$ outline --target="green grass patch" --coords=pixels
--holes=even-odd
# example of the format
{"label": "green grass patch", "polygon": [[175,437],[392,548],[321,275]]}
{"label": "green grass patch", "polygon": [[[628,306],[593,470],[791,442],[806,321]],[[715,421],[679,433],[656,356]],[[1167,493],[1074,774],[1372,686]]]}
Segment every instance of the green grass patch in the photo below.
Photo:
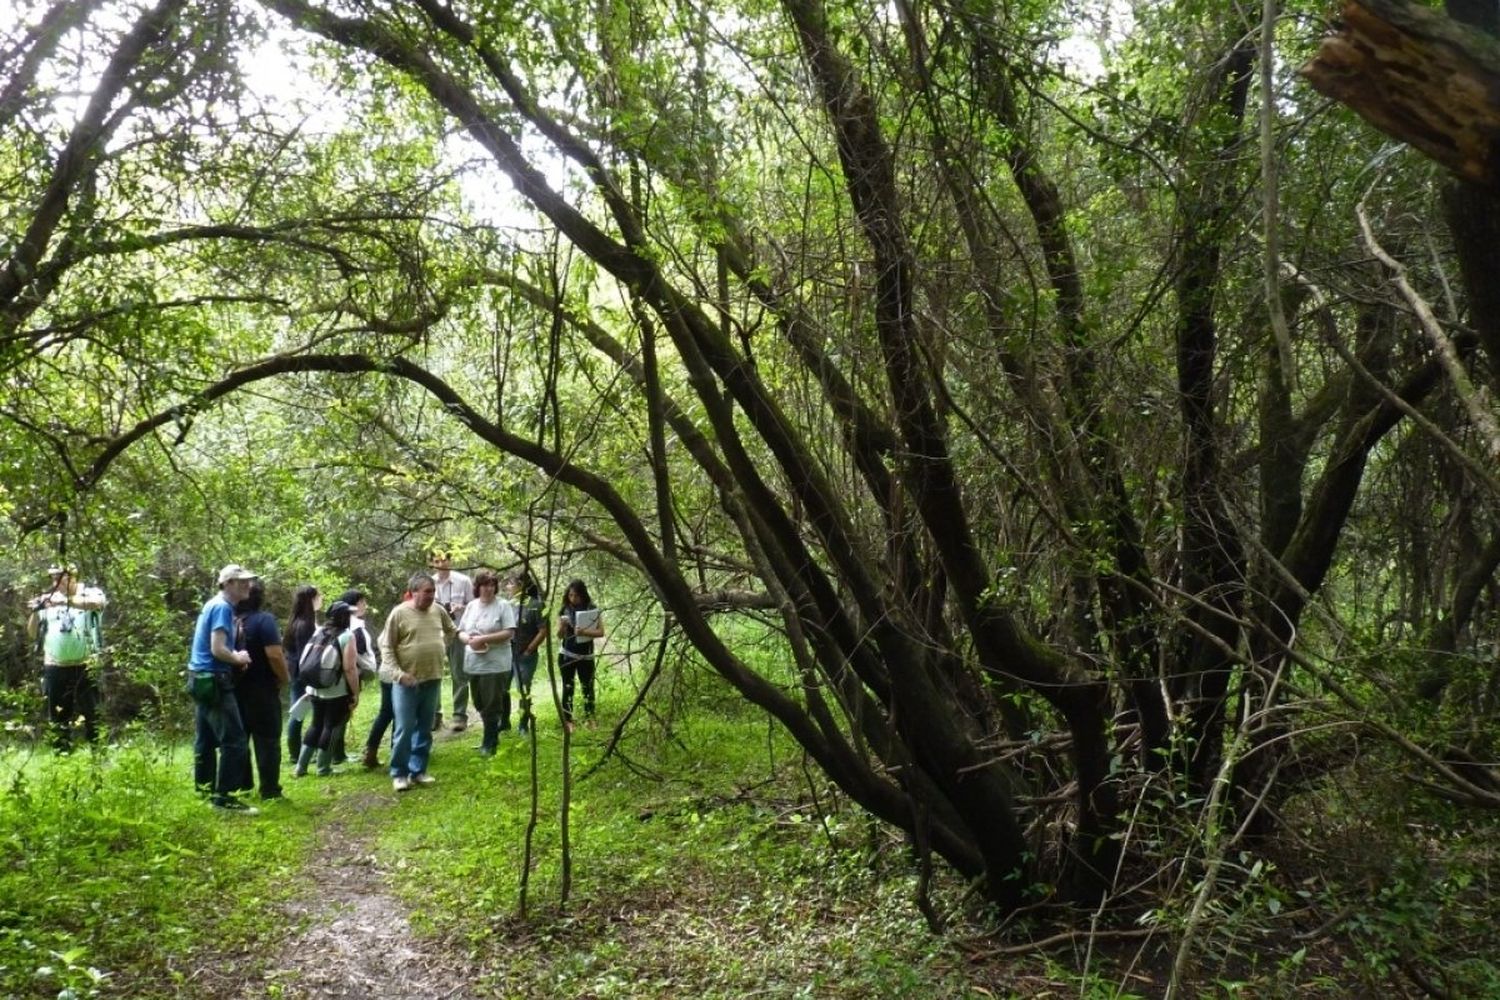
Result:
{"label": "green grass patch", "polygon": [[187,981],[202,956],[252,947],[278,932],[264,918],[304,860],[303,844],[319,810],[275,804],[261,817],[230,816],[211,809],[192,789],[190,753],[141,740],[102,751],[62,756],[26,749],[0,750],[0,839],[7,861],[0,873],[0,996],[21,998],[114,996],[153,997],[202,995]]}
{"label": "green grass patch", "polygon": [[[440,738],[430,768],[439,784],[400,795],[394,820],[380,832],[381,855],[397,858],[396,885],[412,908],[414,925],[467,950],[492,972],[479,985],[496,996],[694,997],[984,997],[949,946],[929,932],[913,904],[914,883],[900,851],[882,855],[880,871],[869,863],[869,821],[848,807],[820,815],[795,745],[763,720],[695,716],[674,726],[671,737],[628,736],[618,756],[584,779],[608,742],[608,728],[580,729],[572,741],[573,792],[570,810],[571,888],[562,899],[561,787],[562,741],[559,725],[544,722],[537,745],[538,822],[533,836],[526,918],[519,917],[526,826],[531,814],[531,744],[511,733],[493,760],[475,754],[476,734]],[[819,777],[816,798],[826,809],[836,801]],[[623,707],[601,700],[601,718]]]}

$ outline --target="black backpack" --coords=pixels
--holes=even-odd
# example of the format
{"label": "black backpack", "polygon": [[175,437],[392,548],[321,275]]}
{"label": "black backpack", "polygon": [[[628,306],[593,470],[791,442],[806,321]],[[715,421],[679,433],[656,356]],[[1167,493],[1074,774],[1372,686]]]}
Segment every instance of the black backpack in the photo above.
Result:
{"label": "black backpack", "polygon": [[323,628],[317,632],[302,651],[298,667],[297,682],[299,688],[311,687],[318,690],[326,689],[335,686],[342,675],[342,650],[337,640],[338,636]]}

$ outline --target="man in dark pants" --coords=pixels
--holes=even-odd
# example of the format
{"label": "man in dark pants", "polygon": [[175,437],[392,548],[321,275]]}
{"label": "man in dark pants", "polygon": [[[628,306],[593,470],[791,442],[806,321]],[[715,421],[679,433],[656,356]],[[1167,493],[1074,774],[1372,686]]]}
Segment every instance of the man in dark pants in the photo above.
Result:
{"label": "man in dark pants", "polygon": [[[471,577],[452,569],[452,553],[442,550],[430,553],[430,565],[436,592],[436,603],[446,611],[455,624],[462,616],[465,606],[475,597]],[[450,641],[447,650],[448,668],[452,683],[453,715],[451,729],[457,733],[466,729],[469,694],[467,676],[464,670],[464,645],[455,638]],[[434,731],[442,726],[442,713],[440,703],[433,724]]]}
{"label": "man in dark pants", "polygon": [[[260,580],[252,580],[246,598],[235,606],[235,647],[250,653],[250,666],[235,675],[235,691],[259,776],[259,792],[261,800],[280,799],[283,794],[280,782],[282,706],[283,692],[290,680],[278,626],[273,615],[263,609],[265,588]],[[251,762],[248,754],[245,759],[243,785],[252,785]]]}
{"label": "man in dark pants", "polygon": [[73,725],[81,717],[85,737],[91,745],[98,739],[97,721],[98,690],[90,669],[91,662],[100,651],[101,637],[99,616],[107,601],[101,589],[77,584],[70,567],[56,564],[48,570],[52,580],[52,588],[32,601],[32,613],[27,623],[27,635],[34,640],[40,638],[43,657],[43,691],[46,703],[48,735],[56,752],[65,753],[71,750]]}
{"label": "man in dark pants", "polygon": [[215,809],[252,814],[259,811],[237,799],[236,793],[250,787],[247,777],[247,738],[234,687],[233,674],[250,666],[250,653],[233,649],[235,605],[246,597],[256,575],[232,563],[219,571],[219,593],[204,605],[196,624],[190,652],[189,687],[196,705],[194,756],[194,776],[197,787],[208,792]]}

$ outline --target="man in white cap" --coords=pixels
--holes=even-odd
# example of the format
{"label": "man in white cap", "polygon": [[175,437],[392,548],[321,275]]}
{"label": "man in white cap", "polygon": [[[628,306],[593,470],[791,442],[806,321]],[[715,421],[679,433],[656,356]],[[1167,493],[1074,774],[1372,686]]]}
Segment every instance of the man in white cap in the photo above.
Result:
{"label": "man in white cap", "polygon": [[194,751],[194,773],[196,786],[210,795],[212,805],[217,809],[254,814],[257,810],[236,798],[236,793],[247,789],[248,739],[234,691],[234,672],[245,669],[252,661],[248,651],[234,649],[234,606],[247,597],[251,581],[258,577],[235,563],[225,566],[218,575],[219,593],[204,605],[196,625],[190,653],[189,686],[196,705],[196,727]]}
{"label": "man in white cap", "polygon": [[71,748],[74,723],[81,718],[85,737],[92,745],[98,740],[97,722],[98,689],[89,669],[91,660],[99,653],[101,645],[100,612],[108,602],[100,588],[78,584],[71,566],[59,564],[48,569],[52,582],[51,590],[31,601],[32,613],[27,624],[28,637],[40,640],[43,657],[43,691],[46,701],[48,734],[55,751],[66,754]]}

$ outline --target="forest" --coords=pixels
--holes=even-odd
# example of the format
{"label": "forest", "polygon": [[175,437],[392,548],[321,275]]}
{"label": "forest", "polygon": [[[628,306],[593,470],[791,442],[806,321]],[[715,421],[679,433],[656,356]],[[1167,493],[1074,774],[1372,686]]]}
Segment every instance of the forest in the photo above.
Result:
{"label": "forest", "polygon": [[[68,996],[1500,997],[1493,887],[1500,827],[1500,5],[1493,0],[688,0],[0,0],[0,843],[0,996]],[[599,729],[567,734],[548,693],[528,745],[486,763],[440,733],[434,788],[393,800],[384,781],[294,786],[287,808],[228,823],[193,799],[186,655],[195,619],[225,563],[257,571],[282,622],[298,584],[364,589],[382,617],[435,548],[465,570],[530,571],[553,612],[570,578],[587,578],[606,615]],[[106,738],[88,753],[54,754],[43,737],[39,657],[23,626],[53,563],[109,593],[98,673]],[[315,946],[329,915],[294,889],[328,900],[384,899],[436,971],[325,975],[270,945],[269,912]],[[319,828],[361,839],[339,876],[296,876],[335,850]]]}

